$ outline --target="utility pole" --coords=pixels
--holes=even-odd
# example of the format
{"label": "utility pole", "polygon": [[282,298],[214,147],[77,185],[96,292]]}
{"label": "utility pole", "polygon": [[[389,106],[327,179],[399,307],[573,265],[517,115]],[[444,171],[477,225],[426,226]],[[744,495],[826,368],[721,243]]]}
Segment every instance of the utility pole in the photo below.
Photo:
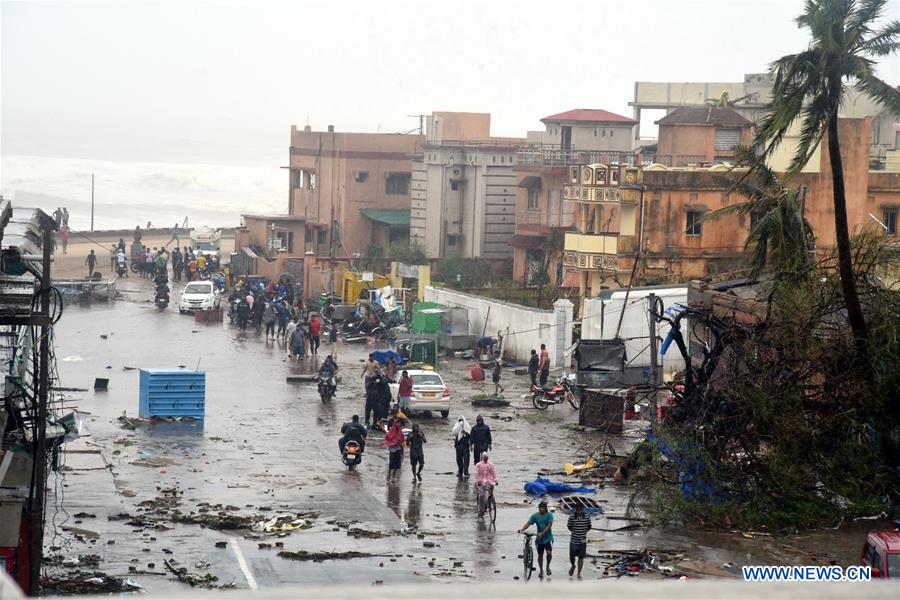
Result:
{"label": "utility pole", "polygon": [[335,226],[335,207],[334,194],[336,161],[335,140],[335,134],[333,128],[331,128],[331,154],[332,158],[331,163],[331,188],[330,192],[331,200],[329,233],[330,231],[330,249],[329,272],[329,296],[328,301],[330,301],[334,291],[335,259],[336,249]]}
{"label": "utility pole", "polygon": [[650,341],[649,345],[650,355],[651,380],[652,390],[650,400],[650,419],[651,423],[655,423],[657,419],[657,398],[659,374],[657,338],[657,320],[655,311],[657,302],[657,297],[651,292],[647,297],[649,308],[649,331]]}
{"label": "utility pole", "polygon": [[94,229],[94,174],[91,174],[91,224],[90,228],[92,232]]}
{"label": "utility pole", "polygon": [[43,318],[40,328],[41,334],[39,349],[38,393],[37,398],[38,403],[37,422],[33,424],[34,430],[34,491],[29,508],[31,520],[30,591],[32,595],[39,595],[42,560],[44,520],[45,516],[44,503],[46,492],[46,468],[47,464],[46,439],[46,427],[48,411],[49,371],[48,365],[49,361],[50,273],[50,249],[52,245],[53,227],[42,218],[42,270],[39,294],[40,298],[40,311]]}

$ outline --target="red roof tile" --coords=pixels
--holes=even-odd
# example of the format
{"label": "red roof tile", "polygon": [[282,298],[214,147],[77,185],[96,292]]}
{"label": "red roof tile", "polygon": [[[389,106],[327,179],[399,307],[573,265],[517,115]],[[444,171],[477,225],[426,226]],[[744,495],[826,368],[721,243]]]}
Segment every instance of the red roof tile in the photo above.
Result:
{"label": "red roof tile", "polygon": [[743,127],[753,125],[750,121],[731,108],[711,106],[702,106],[700,107],[682,107],[677,109],[655,122],[660,125],[698,125]]}
{"label": "red roof tile", "polygon": [[638,123],[633,119],[604,110],[600,109],[574,109],[564,112],[548,116],[541,119],[542,122],[576,121],[589,122],[599,122],[633,124]]}

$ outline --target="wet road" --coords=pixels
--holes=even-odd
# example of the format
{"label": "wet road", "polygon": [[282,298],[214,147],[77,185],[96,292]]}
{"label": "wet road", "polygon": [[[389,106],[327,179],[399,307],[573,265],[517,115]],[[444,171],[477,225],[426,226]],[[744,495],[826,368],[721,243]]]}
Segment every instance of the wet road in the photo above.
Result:
{"label": "wet road", "polygon": [[[355,583],[511,579],[521,573],[521,539],[515,532],[535,509],[521,485],[543,471],[558,471],[568,462],[579,462],[605,439],[597,434],[575,432],[565,426],[578,420],[575,411],[565,405],[539,414],[515,396],[527,388],[526,377],[503,376],[513,408],[482,410],[494,437],[493,457],[501,484],[495,493],[499,508],[496,527],[486,527],[475,513],[474,480],[458,480],[449,429],[458,413],[475,420],[469,397],[486,390],[465,378],[467,361],[448,359],[438,367],[452,389],[451,419],[417,418],[428,439],[423,483],[412,485],[406,461],[399,481],[386,482],[387,451],[371,440],[360,469],[350,472],[341,464],[336,445],[341,423],[363,410],[362,360],[373,347],[338,345],[337,352],[343,378],[336,399],[323,405],[313,384],[286,384],[286,376],[315,370],[316,363],[300,365],[287,359],[282,344],[269,342],[254,331],[240,332],[228,324],[203,324],[172,308],[160,313],[146,299],[152,297],[146,282],[132,281],[125,285],[126,301],[88,306],[68,306],[54,338],[62,386],[92,389],[94,377],[109,377],[108,392],[71,393],[68,402],[91,414],[84,416],[92,441],[100,445],[107,470],[84,455],[68,452],[64,461],[72,467],[57,484],[51,479],[50,510],[61,503],[66,513],[58,511],[47,533],[47,545],[59,546],[64,556],[98,554],[102,572],[131,577],[153,593],[183,587],[163,569],[163,559],[173,559],[193,573],[217,575],[219,583],[244,587],[310,583]],[[773,559],[811,563],[808,555],[793,548],[721,534],[639,529],[598,534],[589,551],[661,547],[689,552],[701,565]],[[318,511],[314,527],[280,538],[211,530],[192,524],[167,523],[168,531],[106,519],[119,513],[139,514],[141,502],[155,499],[172,487],[183,493],[176,498],[181,513],[195,512],[208,505],[230,505],[234,514],[267,516]],[[122,368],[197,367],[207,373],[206,421],[194,423],[162,423],[127,432],[115,420],[121,415],[138,416],[139,371]],[[319,563],[290,561],[277,556],[276,541],[287,551],[360,551],[379,556]],[[596,495],[612,516],[624,516],[626,490],[606,485]],[[566,576],[568,539],[563,515],[557,517],[556,577]],[[63,524],[99,534],[96,540],[61,530]],[[627,436],[606,440],[622,450],[632,442]],[[586,564],[585,577],[600,577],[600,568]],[[360,528],[363,538],[350,537],[347,528]],[[79,511],[96,516],[74,519]]]}

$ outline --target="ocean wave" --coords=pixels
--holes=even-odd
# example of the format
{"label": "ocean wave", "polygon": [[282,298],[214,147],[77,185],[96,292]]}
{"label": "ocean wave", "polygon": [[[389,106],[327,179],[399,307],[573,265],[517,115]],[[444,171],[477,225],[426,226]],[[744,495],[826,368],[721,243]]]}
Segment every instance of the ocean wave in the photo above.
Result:
{"label": "ocean wave", "polygon": [[275,163],[271,166],[142,162],[127,162],[14,155],[0,157],[0,189],[3,195],[14,200],[19,196],[28,199],[34,206],[52,211],[56,202],[66,205],[71,213],[70,225],[84,228],[90,222],[91,174],[94,173],[95,224],[102,213],[107,226],[133,226],[139,222],[143,227],[148,220],[169,223],[193,215],[202,220],[217,218],[217,225],[238,224],[241,212],[285,213],[287,209],[287,176]]}

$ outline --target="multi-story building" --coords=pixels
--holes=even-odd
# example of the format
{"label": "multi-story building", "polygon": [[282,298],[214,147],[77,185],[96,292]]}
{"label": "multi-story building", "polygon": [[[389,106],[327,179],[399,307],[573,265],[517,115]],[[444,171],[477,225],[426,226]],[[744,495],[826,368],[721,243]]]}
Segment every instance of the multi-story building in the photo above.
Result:
{"label": "multi-story building", "polygon": [[[411,156],[424,137],[417,135],[336,132],[331,125],[327,131],[312,131],[309,126],[299,129],[292,125],[288,174],[288,213],[279,215],[244,214],[236,238],[236,251],[240,257],[248,253],[256,270],[269,276],[284,267],[283,262],[287,257],[330,257],[333,234],[336,257],[343,258],[366,254],[376,245],[385,250],[391,242],[409,240]],[[319,285],[314,278],[310,285]],[[268,268],[260,260],[264,258]]]}
{"label": "multi-story building", "polygon": [[509,243],[515,232],[516,188],[515,160],[517,148],[525,141],[521,138],[490,137],[490,115],[485,113],[436,112],[426,118],[426,139],[419,144],[412,165],[410,240],[423,248],[429,259],[439,259],[456,254],[464,258],[482,258],[497,262],[512,258],[512,248]]}
{"label": "multi-story building", "polygon": [[[534,273],[540,271],[545,264],[546,240],[554,229],[562,232],[574,226],[575,204],[563,199],[563,188],[569,181],[569,167],[573,165],[597,163],[632,164],[634,158],[631,152],[632,129],[636,123],[632,119],[600,109],[574,109],[540,119],[545,126],[545,131],[528,131],[526,144],[518,149],[515,169],[517,176],[516,222],[515,234],[510,243],[514,249],[513,280],[529,283]],[[558,276],[566,271],[560,268],[559,258],[551,257],[549,267],[550,285],[579,286],[578,276],[573,272],[559,283]]]}
{"label": "multi-story building", "polygon": [[[728,164],[671,168],[657,163],[646,167],[619,169],[617,190],[614,170],[597,164],[572,168],[564,195],[579,205],[575,220],[577,231],[565,235],[565,265],[579,273],[582,293],[595,296],[602,288],[628,284],[639,249],[640,261],[635,270],[641,283],[671,283],[736,271],[743,267],[743,248],[754,216],[729,215],[712,221],[700,222],[707,213],[741,200],[740,196],[729,193]],[[872,122],[870,118],[853,119],[841,118],[839,123],[850,232],[869,227],[889,235],[896,235],[897,214],[900,209],[900,173],[869,171],[869,154]],[[835,246],[833,191],[827,146],[816,153],[805,170],[790,180],[790,185],[802,190],[805,215],[815,232],[817,252],[830,252]]]}
{"label": "multi-story building", "polygon": [[577,165],[568,167],[568,182],[563,191],[563,198],[575,206],[575,231],[567,232],[564,239],[563,266],[576,274],[581,296],[596,295],[604,287],[618,287],[628,282],[622,278],[627,266],[619,259],[620,249],[625,250],[635,245],[634,239],[638,229],[640,203],[635,193],[640,176],[640,167],[627,165],[594,163],[589,165]]}

